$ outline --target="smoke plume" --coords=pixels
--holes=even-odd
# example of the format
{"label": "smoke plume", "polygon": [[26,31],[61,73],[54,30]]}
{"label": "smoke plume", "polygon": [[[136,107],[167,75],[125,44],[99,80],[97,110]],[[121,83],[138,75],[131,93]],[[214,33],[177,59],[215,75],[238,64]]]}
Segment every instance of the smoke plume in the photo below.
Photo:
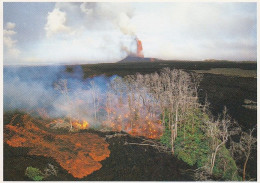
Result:
{"label": "smoke plume", "polygon": [[41,62],[44,63],[48,62],[51,63],[75,63],[108,62],[114,62],[122,59],[129,55],[136,55],[137,51],[137,42],[135,33],[135,29],[131,21],[133,14],[133,9],[128,4],[106,3],[57,3],[52,11],[48,13],[47,20],[45,27],[46,35],[46,39],[43,39],[29,55],[37,55],[42,61],[37,60],[37,63]]}
{"label": "smoke plume", "polygon": [[[63,117],[68,115],[75,116],[80,119],[92,121],[92,109],[85,104],[91,103],[91,95],[90,82],[92,81],[97,84],[100,94],[105,92],[106,88],[106,83],[108,83],[111,78],[100,76],[90,79],[82,79],[83,77],[80,66],[75,66],[72,73],[66,72],[66,66],[53,66],[51,67],[45,66],[25,67],[15,66],[4,66],[4,111],[21,110],[27,112],[34,113],[43,108],[50,117]],[[66,80],[67,83],[68,93],[64,96],[62,92],[55,89],[55,84]]]}

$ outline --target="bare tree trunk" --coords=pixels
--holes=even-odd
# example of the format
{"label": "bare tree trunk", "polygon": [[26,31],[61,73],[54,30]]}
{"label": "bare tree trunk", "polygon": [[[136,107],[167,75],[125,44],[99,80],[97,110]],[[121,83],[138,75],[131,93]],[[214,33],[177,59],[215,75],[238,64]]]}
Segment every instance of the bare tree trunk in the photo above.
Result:
{"label": "bare tree trunk", "polygon": [[214,152],[213,154],[212,152],[211,166],[210,170],[210,174],[214,173],[213,172],[213,171],[215,164],[216,152]]}
{"label": "bare tree trunk", "polygon": [[174,124],[172,124],[171,127],[171,149],[173,155],[174,153]]}
{"label": "bare tree trunk", "polygon": [[246,168],[249,157],[250,156],[247,156],[243,166],[243,181],[247,180],[245,179],[246,173]]}
{"label": "bare tree trunk", "polygon": [[96,108],[96,101],[94,91],[93,93],[93,98],[94,110],[94,114],[95,122],[97,120],[96,115],[96,111],[97,113]]}
{"label": "bare tree trunk", "polygon": [[186,130],[185,129],[185,125],[183,125],[184,131],[184,139],[185,141]]}
{"label": "bare tree trunk", "polygon": [[175,132],[174,136],[175,134],[174,139],[178,138],[177,137],[177,129],[178,117],[179,113],[178,115],[178,104],[177,104],[175,112]]}
{"label": "bare tree trunk", "polygon": [[[68,115],[70,127],[69,131],[72,131],[73,127],[71,117],[72,116],[70,112],[69,111]],[[66,96],[69,106],[70,109],[72,106],[72,104],[69,96],[68,95],[67,91],[68,92],[66,89]]]}
{"label": "bare tree trunk", "polygon": [[72,127],[72,122],[71,117],[69,117],[70,127],[70,131],[72,131],[73,125]]}
{"label": "bare tree trunk", "polygon": [[211,165],[210,174],[214,173],[213,172],[213,168],[214,170],[216,156],[220,146],[224,144],[224,142],[223,142],[217,146],[215,150],[212,154]]}
{"label": "bare tree trunk", "polygon": [[165,126],[165,112],[163,108],[163,126]]}
{"label": "bare tree trunk", "polygon": [[171,128],[171,115],[172,114],[168,113],[168,125],[169,131]]}

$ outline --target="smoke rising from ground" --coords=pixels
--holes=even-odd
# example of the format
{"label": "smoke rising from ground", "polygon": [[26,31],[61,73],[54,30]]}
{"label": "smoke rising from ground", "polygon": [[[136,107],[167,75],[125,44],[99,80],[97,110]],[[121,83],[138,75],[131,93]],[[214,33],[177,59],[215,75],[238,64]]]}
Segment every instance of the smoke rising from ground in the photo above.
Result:
{"label": "smoke rising from ground", "polygon": [[[69,114],[73,117],[83,120],[87,120],[93,123],[92,116],[93,112],[91,90],[90,82],[94,82],[98,87],[98,91],[100,95],[105,93],[108,86],[106,86],[113,77],[109,78],[104,76],[98,76],[91,79],[83,79],[83,74],[80,66],[74,68],[73,73],[68,73],[65,66],[59,66],[45,67],[47,66],[33,67],[6,66],[4,69],[4,111],[17,110],[34,113],[39,111],[36,110],[44,109],[51,117],[65,117]],[[59,91],[55,89],[55,84],[63,80],[67,81],[68,94],[63,94]]]}
{"label": "smoke rising from ground", "polygon": [[70,124],[76,123],[81,125],[86,120],[91,128],[99,128],[119,131],[123,130],[134,135],[143,135],[152,138],[158,138],[162,131],[162,127],[160,124],[160,110],[154,98],[143,85],[135,83],[135,79],[130,76],[124,79],[117,76],[107,77],[102,75],[91,78],[83,79],[83,73],[80,66],[67,67],[65,66],[38,66],[32,67],[6,66],[4,69],[4,112],[16,110],[19,110],[49,119],[58,118],[64,125],[68,124],[68,119]]}

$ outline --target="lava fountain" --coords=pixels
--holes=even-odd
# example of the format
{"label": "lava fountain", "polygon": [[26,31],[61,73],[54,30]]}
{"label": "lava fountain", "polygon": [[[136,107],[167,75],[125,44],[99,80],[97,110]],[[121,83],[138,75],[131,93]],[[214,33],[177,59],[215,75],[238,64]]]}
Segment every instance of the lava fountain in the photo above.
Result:
{"label": "lava fountain", "polygon": [[141,39],[140,41],[137,37],[136,42],[137,40],[137,56],[143,58],[144,58],[143,49]]}

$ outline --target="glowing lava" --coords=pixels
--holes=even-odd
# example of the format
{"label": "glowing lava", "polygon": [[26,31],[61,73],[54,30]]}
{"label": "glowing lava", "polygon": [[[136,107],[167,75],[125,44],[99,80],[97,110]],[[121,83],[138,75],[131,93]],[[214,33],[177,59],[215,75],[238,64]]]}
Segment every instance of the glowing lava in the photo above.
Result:
{"label": "glowing lava", "polygon": [[[95,134],[89,133],[82,133],[56,134],[40,129],[29,115],[21,115],[18,117],[19,123],[15,124],[10,123],[4,126],[4,142],[13,147],[29,147],[29,155],[35,155],[40,156],[51,157],[57,161],[60,165],[76,178],[82,178],[101,168],[102,166],[100,162],[110,156],[110,152],[108,148],[109,144],[102,138]],[[85,128],[88,123],[83,123],[81,127]]]}
{"label": "glowing lava", "polygon": [[144,57],[143,53],[143,49],[141,40],[137,39],[137,56],[143,58]]}

